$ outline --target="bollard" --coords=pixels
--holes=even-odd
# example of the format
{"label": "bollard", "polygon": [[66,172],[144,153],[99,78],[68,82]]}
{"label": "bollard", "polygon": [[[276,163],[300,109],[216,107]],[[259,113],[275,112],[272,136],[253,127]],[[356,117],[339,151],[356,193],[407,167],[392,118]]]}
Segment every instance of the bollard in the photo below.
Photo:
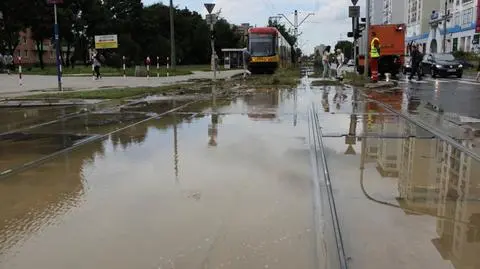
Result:
{"label": "bollard", "polygon": [[21,86],[23,85],[22,76],[22,67],[21,58],[19,55],[18,60],[19,67],[18,65],[19,79],[19,85]]}
{"label": "bollard", "polygon": [[167,57],[167,77],[169,77],[169,57]]}
{"label": "bollard", "polygon": [[123,78],[126,79],[126,60],[125,56],[122,57],[123,71]]}
{"label": "bollard", "polygon": [[146,63],[147,77],[148,79],[150,76],[150,65],[151,62],[150,59],[149,55],[146,59]]}
{"label": "bollard", "polygon": [[160,75],[159,70],[160,66],[159,61],[159,56],[157,56],[157,79]]}

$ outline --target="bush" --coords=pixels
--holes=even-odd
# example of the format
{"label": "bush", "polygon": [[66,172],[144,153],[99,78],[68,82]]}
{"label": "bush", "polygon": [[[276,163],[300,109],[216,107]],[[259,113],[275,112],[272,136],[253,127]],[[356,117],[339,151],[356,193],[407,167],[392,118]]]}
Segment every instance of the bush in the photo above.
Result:
{"label": "bush", "polygon": [[457,51],[456,51],[451,54],[453,54],[455,58],[467,60],[478,60],[480,56],[477,54],[473,52]]}

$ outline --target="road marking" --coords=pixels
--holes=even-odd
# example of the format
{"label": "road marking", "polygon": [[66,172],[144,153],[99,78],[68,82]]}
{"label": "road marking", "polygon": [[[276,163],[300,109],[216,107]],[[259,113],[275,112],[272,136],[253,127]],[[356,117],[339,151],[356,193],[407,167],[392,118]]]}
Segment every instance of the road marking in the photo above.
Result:
{"label": "road marking", "polygon": [[470,85],[480,85],[480,82],[472,82],[470,81],[460,80],[457,82]]}

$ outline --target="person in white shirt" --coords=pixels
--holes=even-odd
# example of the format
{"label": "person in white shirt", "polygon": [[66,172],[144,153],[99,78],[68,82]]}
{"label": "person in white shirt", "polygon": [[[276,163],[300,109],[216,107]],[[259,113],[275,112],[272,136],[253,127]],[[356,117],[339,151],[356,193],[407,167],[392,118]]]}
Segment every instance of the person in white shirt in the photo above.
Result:
{"label": "person in white shirt", "polygon": [[343,68],[345,60],[345,57],[341,49],[337,49],[337,53],[336,57],[337,63],[336,74],[337,72],[337,77],[342,77],[343,75],[343,73],[341,69]]}

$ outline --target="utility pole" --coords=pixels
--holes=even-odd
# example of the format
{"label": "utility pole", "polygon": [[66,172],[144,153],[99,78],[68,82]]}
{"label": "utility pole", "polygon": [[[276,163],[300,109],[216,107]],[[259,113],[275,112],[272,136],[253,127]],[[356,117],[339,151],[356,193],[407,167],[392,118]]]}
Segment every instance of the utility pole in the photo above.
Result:
{"label": "utility pole", "polygon": [[448,15],[448,9],[447,0],[445,0],[444,7],[444,11],[443,26],[443,30],[444,36],[443,34],[442,52],[445,53],[446,53],[446,46],[447,28]]}
{"label": "utility pole", "polygon": [[298,12],[296,9],[294,12],[294,34],[296,38],[296,44],[298,44],[298,26],[299,28],[298,23]]}
{"label": "utility pole", "polygon": [[175,42],[174,23],[174,13],[173,0],[170,0],[170,26],[171,52],[170,61],[171,59],[171,68],[175,70],[176,66],[176,59]]}
{"label": "utility pole", "polygon": [[369,48],[369,40],[371,20],[370,14],[371,6],[371,0],[367,0],[366,7],[366,16],[365,33],[364,42],[365,42],[364,46],[366,51],[365,52],[364,76],[368,78],[369,68],[369,53],[370,55]]}
{"label": "utility pole", "polygon": [[[299,24],[298,19],[298,12],[296,9],[294,12],[294,23],[293,23],[283,14],[278,14],[278,16],[283,16],[287,21],[294,29],[295,44],[292,44],[296,54],[296,50],[298,47],[298,39],[299,35],[298,30],[299,28],[305,21],[309,16],[314,15],[314,13],[308,13]],[[297,63],[298,62],[295,62],[295,66]]]}

